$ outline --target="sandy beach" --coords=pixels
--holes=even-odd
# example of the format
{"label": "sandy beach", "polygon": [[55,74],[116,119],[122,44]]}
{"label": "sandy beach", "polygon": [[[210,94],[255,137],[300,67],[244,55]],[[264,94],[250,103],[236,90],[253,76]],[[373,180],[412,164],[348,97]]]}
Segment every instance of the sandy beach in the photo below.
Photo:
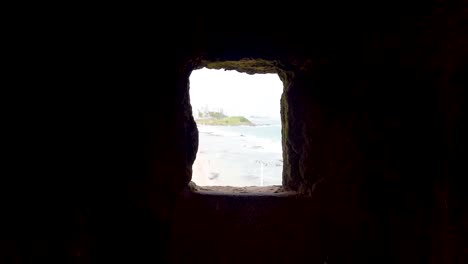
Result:
{"label": "sandy beach", "polygon": [[208,126],[199,126],[199,147],[196,160],[193,166],[193,174],[192,179],[198,186],[256,186],[281,185],[282,163],[281,143],[275,141],[253,135],[252,131],[268,128],[252,128]]}

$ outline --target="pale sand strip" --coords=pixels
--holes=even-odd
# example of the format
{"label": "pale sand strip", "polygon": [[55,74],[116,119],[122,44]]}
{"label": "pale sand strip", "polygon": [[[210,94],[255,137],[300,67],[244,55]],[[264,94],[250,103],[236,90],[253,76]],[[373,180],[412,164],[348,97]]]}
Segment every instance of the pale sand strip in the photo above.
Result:
{"label": "pale sand strip", "polygon": [[209,179],[209,173],[210,169],[208,161],[199,156],[198,156],[192,168],[193,172],[192,177],[192,181],[196,183],[199,186],[209,186],[216,185],[214,181]]}

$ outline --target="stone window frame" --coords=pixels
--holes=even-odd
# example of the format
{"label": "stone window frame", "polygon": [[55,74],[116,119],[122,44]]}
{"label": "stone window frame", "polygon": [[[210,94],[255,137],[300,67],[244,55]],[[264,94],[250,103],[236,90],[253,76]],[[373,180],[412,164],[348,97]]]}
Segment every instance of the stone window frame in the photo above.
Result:
{"label": "stone window frame", "polygon": [[216,69],[235,70],[242,73],[253,74],[259,74],[274,73],[278,75],[283,84],[283,91],[280,103],[281,127],[283,163],[282,180],[282,191],[298,191],[301,182],[298,173],[296,172],[298,159],[296,154],[297,150],[293,146],[290,139],[292,135],[290,128],[292,123],[290,122],[291,118],[290,96],[291,84],[294,77],[293,71],[287,69],[283,64],[276,60],[271,60],[259,58],[242,58],[238,60],[207,59],[202,58],[195,60],[190,60],[186,69],[183,91],[184,94],[183,99],[185,121],[184,125],[185,131],[185,139],[189,146],[187,149],[187,172],[186,179],[189,186],[192,176],[192,167],[195,160],[198,149],[198,130],[195,123],[190,103],[189,93],[190,85],[188,80],[192,71],[203,68]]}

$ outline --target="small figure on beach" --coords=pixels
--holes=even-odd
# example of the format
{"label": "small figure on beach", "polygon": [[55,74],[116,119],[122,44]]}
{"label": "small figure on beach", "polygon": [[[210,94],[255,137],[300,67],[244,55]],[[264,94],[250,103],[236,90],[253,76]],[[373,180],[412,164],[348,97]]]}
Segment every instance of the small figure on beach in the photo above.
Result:
{"label": "small figure on beach", "polygon": [[207,177],[211,180],[213,180],[218,178],[219,177],[219,173],[215,172],[213,172],[209,174],[211,174],[211,176]]}

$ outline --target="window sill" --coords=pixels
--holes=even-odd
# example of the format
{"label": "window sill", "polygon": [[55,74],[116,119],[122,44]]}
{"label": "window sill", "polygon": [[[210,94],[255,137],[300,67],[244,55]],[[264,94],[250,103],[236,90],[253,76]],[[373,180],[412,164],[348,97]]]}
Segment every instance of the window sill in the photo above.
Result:
{"label": "window sill", "polygon": [[273,186],[251,186],[243,187],[221,186],[198,186],[192,182],[189,185],[189,187],[191,192],[203,195],[212,195],[235,196],[273,196],[277,197],[296,196],[298,193],[291,191],[285,191],[282,186],[277,185]]}

